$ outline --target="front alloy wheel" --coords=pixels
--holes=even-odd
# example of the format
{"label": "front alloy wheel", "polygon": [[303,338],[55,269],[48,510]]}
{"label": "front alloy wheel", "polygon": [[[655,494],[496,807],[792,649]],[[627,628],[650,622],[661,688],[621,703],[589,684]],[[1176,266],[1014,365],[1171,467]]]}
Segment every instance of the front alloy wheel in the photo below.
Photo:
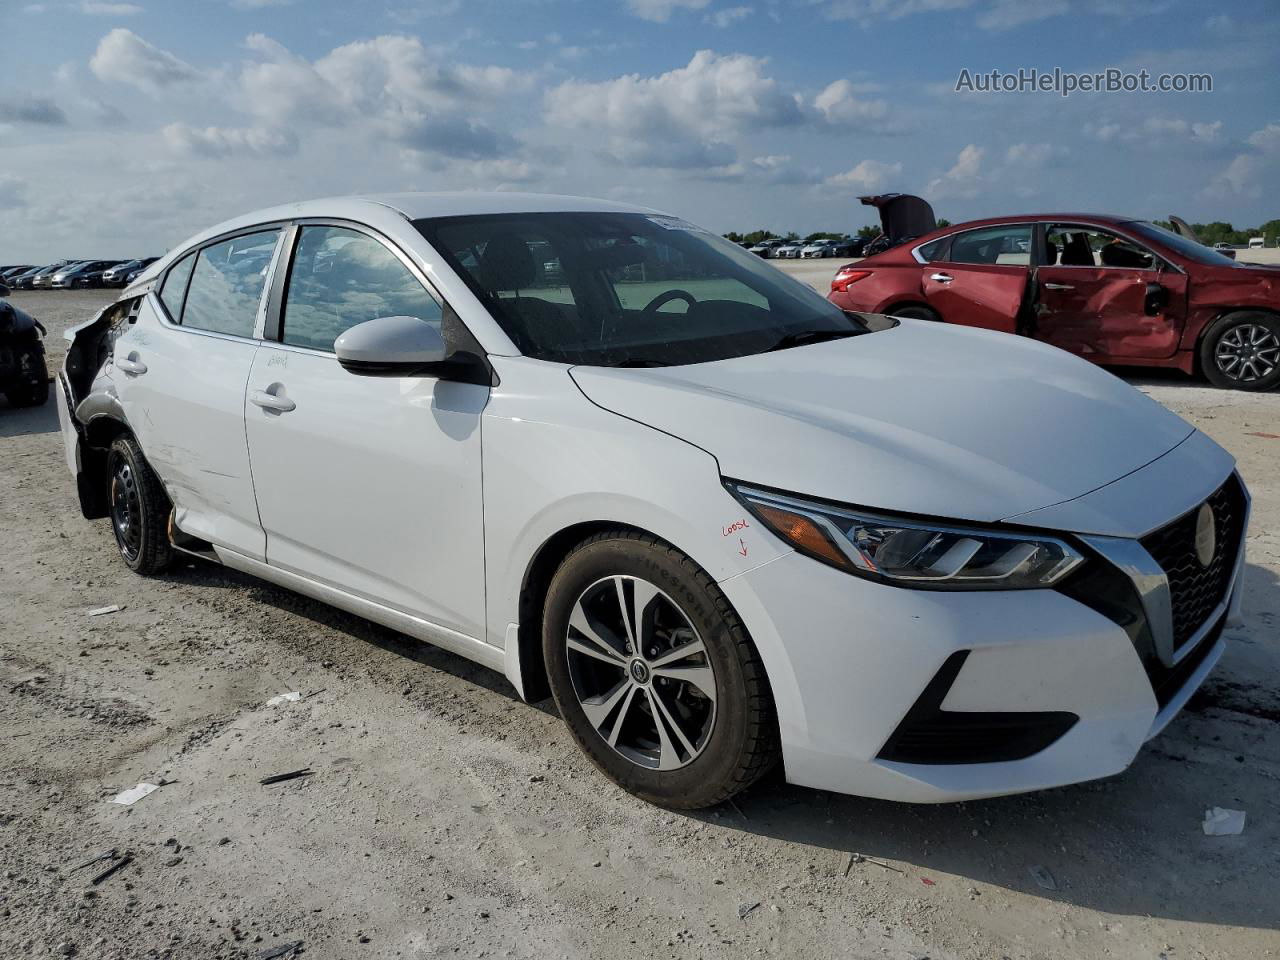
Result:
{"label": "front alloy wheel", "polygon": [[1231,328],[1218,339],[1215,352],[1217,364],[1222,373],[1229,378],[1248,383],[1267,377],[1275,371],[1280,363],[1280,338],[1270,330],[1258,324],[1242,323]]}
{"label": "front alloy wheel", "polygon": [[1265,391],[1280,385],[1280,317],[1264,311],[1242,311],[1221,317],[1207,330],[1200,344],[1200,366],[1207,378],[1216,386],[1252,391]]}
{"label": "front alloy wheel", "polygon": [[574,693],[587,719],[610,748],[632,762],[649,769],[672,770],[688,764],[704,750],[715,723],[716,679],[702,639],[679,606],[653,583],[633,577],[614,575],[591,584],[575,602],[564,640]]}
{"label": "front alloy wheel", "polygon": [[759,654],[725,595],[703,569],[670,545],[638,531],[619,529],[595,534],[572,550],[551,579],[545,599],[542,639],[548,681],[562,717],[582,751],[611,780],[641,798],[670,808],[689,809],[715,805],[751,785],[771,768],[780,754],[775,706]]}

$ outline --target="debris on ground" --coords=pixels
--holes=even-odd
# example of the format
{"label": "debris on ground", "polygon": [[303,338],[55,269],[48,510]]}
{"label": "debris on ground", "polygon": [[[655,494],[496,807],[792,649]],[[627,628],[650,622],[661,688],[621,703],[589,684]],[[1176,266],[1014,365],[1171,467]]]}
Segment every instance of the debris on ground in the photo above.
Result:
{"label": "debris on ground", "polygon": [[164,784],[155,784],[140,782],[134,787],[117,794],[110,802],[127,806],[131,806],[139,800],[147,796]]}
{"label": "debris on ground", "polygon": [[111,876],[132,862],[134,859],[132,855],[125,855],[117,860],[110,866],[92,878],[91,884],[95,886],[99,885]]}
{"label": "debris on ground", "polygon": [[290,772],[269,776],[259,781],[261,785],[268,785],[308,776],[312,775],[315,772],[308,767]]}
{"label": "debris on ground", "polygon": [[267,949],[257,954],[257,960],[277,960],[297,951],[301,948],[303,941],[295,941],[278,945]]}
{"label": "debris on ground", "polygon": [[1051,872],[1045,867],[1041,865],[1034,865],[1028,868],[1028,872],[1036,883],[1043,889],[1054,891],[1058,889],[1057,883]]}
{"label": "debris on ground", "polygon": [[118,856],[118,851],[113,848],[95,857],[80,864],[71,870],[74,872],[95,864],[106,861],[115,860]]}
{"label": "debris on ground", "polygon": [[123,609],[120,605],[111,605],[92,609],[88,611],[88,616],[95,617],[118,612]]}
{"label": "debris on ground", "polygon": [[936,882],[928,877],[921,877],[921,881],[923,885],[930,886],[936,886]]}
{"label": "debris on ground", "polygon": [[744,902],[739,904],[737,911],[739,919],[744,919],[752,912],[762,905],[758,902]]}
{"label": "debris on ground", "polygon": [[1238,835],[1242,833],[1245,825],[1246,811],[1217,807],[1213,807],[1205,812],[1202,828],[1205,835],[1210,836],[1223,836]]}
{"label": "debris on ground", "polygon": [[867,857],[859,853],[850,853],[850,858],[846,866],[845,875],[846,877],[855,863],[870,863],[885,869],[905,875],[904,871],[883,861]]}
{"label": "debris on ground", "polygon": [[295,702],[301,699],[301,692],[294,691],[277,695],[270,698],[266,701],[266,706],[273,706],[287,702]]}

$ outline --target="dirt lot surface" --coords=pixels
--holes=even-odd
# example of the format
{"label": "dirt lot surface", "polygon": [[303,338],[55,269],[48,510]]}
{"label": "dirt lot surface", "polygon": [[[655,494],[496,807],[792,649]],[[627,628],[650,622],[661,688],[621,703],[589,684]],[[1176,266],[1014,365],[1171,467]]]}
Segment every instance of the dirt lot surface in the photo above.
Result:
{"label": "dirt lot surface", "polygon": [[[714,812],[672,815],[627,797],[593,771],[547,706],[522,705],[502,678],[448,654],[236,573],[192,562],[159,579],[137,578],[119,561],[107,522],[79,518],[53,408],[0,412],[0,957],[257,957],[295,940],[310,957],[832,958],[1254,958],[1280,955],[1280,470],[1280,397],[1227,393],[1171,376],[1135,382],[1233,451],[1255,498],[1246,581],[1247,626],[1230,632],[1230,650],[1203,692],[1121,777],[1024,797],[937,807],[895,805],[789,787],[776,778]],[[56,333],[103,302],[102,292],[15,295]],[[1243,836],[1206,838],[1199,821],[1210,805],[1248,811]],[[130,808],[108,800],[141,781],[166,784]],[[80,865],[112,848],[134,859],[96,885],[91,881],[114,861]],[[260,778],[303,768],[313,775],[264,787]],[[270,707],[267,698],[290,690],[305,698]],[[114,603],[121,611],[91,618],[87,611]]]}

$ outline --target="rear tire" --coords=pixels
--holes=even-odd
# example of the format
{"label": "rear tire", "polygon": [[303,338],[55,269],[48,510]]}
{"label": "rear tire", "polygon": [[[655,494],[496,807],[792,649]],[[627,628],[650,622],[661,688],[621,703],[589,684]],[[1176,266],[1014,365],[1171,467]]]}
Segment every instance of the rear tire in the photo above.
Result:
{"label": "rear tire", "polygon": [[36,343],[24,348],[15,359],[18,370],[18,382],[12,384],[5,389],[5,396],[12,408],[42,406],[47,402],[49,394],[48,371],[42,344]]}
{"label": "rear tire", "polygon": [[780,750],[776,712],[762,662],[741,621],[707,573],[682,553],[649,535],[619,529],[593,536],[571,552],[552,579],[545,604],[543,647],[551,689],[560,712],[579,747],[611,781],[644,800],[670,809],[695,809],[718,804],[754,783],[776,763]]}
{"label": "rear tire", "polygon": [[171,505],[159,479],[147,463],[136,440],[130,435],[126,434],[115,439],[109,448],[107,466],[109,512],[119,552],[126,565],[140,575],[152,575],[162,572],[172,561],[172,549],[168,539],[167,528]]}
{"label": "rear tire", "polygon": [[934,322],[942,322],[942,317],[935,311],[927,306],[911,304],[898,307],[892,310],[890,315],[895,317],[916,319]]}
{"label": "rear tire", "polygon": [[1270,390],[1280,384],[1280,317],[1260,311],[1240,311],[1223,316],[1209,326],[1201,340],[1199,351],[1200,365],[1207,379],[1215,386],[1257,392]]}

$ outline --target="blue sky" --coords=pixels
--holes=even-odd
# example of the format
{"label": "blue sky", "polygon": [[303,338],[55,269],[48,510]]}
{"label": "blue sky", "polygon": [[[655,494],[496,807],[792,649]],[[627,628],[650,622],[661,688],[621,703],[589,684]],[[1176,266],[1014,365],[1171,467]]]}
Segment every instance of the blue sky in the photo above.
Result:
{"label": "blue sky", "polygon": [[[309,196],[396,190],[515,189],[618,197],[678,213],[714,229],[851,230],[870,220],[857,194],[893,190],[921,193],[949,220],[1037,210],[1088,210],[1255,225],[1280,215],[1280,8],[1268,0],[1210,4],[1177,0],[388,0],[145,0],[114,2],[0,0],[5,56],[0,62],[0,261],[158,253],[211,223],[256,207]],[[1107,68],[1213,74],[1212,93],[957,94],[958,73],[1033,68],[1091,72]]]}

